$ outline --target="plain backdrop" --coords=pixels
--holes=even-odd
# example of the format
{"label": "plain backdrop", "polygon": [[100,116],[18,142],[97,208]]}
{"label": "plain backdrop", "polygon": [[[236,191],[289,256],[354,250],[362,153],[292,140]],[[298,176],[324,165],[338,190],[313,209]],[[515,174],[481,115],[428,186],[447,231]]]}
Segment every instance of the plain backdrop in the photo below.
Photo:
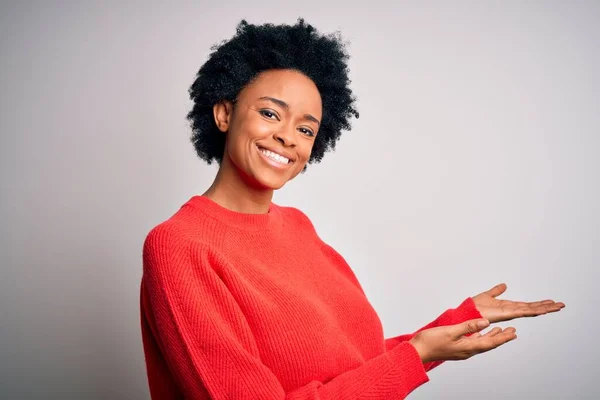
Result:
{"label": "plain backdrop", "polygon": [[300,15],[324,33],[338,31],[349,41],[351,78],[361,116],[343,136],[336,151],[275,194],[275,203],[299,207],[312,219],[320,236],[348,260],[381,318],[387,337],[413,331],[464,300],[501,282],[509,284],[505,299],[531,301],[549,298],[568,304],[560,313],[499,325],[517,327],[518,339],[498,349],[461,362],[447,362],[429,374],[431,381],[410,394],[412,399],[567,399],[599,398],[598,292],[600,251],[600,3],[593,1],[459,1],[393,2],[306,1],[146,2],[3,2],[0,8],[0,263],[0,398],[147,399],[148,393],[139,322],[139,290],[142,243],[148,231],[210,185],[217,169],[198,160],[189,141],[190,130],[185,116],[190,107],[187,90],[214,43],[231,37],[242,17],[253,23],[294,23]]}

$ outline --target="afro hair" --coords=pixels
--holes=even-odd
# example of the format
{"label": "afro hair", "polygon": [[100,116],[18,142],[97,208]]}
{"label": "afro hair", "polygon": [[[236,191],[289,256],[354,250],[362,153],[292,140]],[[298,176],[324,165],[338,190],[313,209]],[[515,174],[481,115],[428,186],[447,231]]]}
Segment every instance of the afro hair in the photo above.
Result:
{"label": "afro hair", "polygon": [[314,82],[321,95],[323,111],[319,132],[315,139],[309,163],[320,162],[327,151],[334,150],[342,130],[351,130],[350,120],[352,116],[358,118],[359,114],[355,107],[355,99],[349,86],[350,82],[347,63],[349,57],[339,33],[323,35],[301,18],[293,25],[276,25],[272,24],[254,25],[243,20],[238,24],[235,35],[230,39],[213,46],[207,61],[201,66],[189,91],[193,106],[187,116],[192,129],[191,140],[199,157],[210,165],[213,161],[222,162],[226,135],[219,131],[214,121],[213,106],[222,101],[235,101],[240,91],[263,71],[274,69],[291,69],[301,72]]}

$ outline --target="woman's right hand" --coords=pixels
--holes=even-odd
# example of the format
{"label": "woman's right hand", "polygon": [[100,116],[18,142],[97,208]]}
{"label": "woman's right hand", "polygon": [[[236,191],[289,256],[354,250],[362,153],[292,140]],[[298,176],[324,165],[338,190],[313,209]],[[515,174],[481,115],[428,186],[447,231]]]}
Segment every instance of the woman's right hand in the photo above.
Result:
{"label": "woman's right hand", "polygon": [[419,354],[421,359],[424,363],[433,361],[460,360],[468,359],[474,355],[494,349],[512,340],[516,339],[516,329],[512,327],[503,329],[497,326],[483,335],[479,332],[489,326],[489,321],[482,319],[471,320],[455,325],[437,327],[420,331],[409,341],[415,348]]}

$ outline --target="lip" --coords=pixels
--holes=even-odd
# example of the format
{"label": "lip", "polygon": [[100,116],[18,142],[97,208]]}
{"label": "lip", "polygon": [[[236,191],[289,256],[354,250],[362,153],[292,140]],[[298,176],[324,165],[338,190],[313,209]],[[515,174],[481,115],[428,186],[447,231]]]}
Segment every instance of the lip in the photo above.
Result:
{"label": "lip", "polygon": [[256,144],[256,145],[259,149],[264,149],[270,151],[286,158],[290,160],[290,164],[291,163],[295,161],[293,157],[288,153],[284,151],[280,150],[276,150],[262,145]]}
{"label": "lip", "polygon": [[[256,145],[257,149],[258,152],[263,159],[271,165],[278,168],[283,169],[288,168],[294,161],[294,160],[291,156],[286,153],[281,151],[277,151],[267,147],[259,145]],[[288,164],[282,164],[276,161],[271,159],[262,153],[261,149],[267,150],[277,154],[286,158],[288,158],[289,162]]]}

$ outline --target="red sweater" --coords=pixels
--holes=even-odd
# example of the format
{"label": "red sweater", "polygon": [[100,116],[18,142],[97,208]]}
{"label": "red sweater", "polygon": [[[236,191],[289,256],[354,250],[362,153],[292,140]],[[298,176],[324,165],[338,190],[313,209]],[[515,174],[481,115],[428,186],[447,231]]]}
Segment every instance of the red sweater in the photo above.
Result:
{"label": "red sweater", "polygon": [[[350,267],[336,251],[320,239],[309,219],[298,209],[271,204],[268,214],[247,214],[231,211],[202,196],[194,196],[175,215],[151,230],[145,241],[143,255],[144,270],[141,285],[141,305],[142,333],[150,391],[153,399],[274,399],[401,399],[429,379],[426,372],[440,363],[422,363],[415,349],[408,341],[414,334],[385,339],[380,321]],[[453,324],[481,317],[470,297],[457,308],[448,310],[425,328]]]}

